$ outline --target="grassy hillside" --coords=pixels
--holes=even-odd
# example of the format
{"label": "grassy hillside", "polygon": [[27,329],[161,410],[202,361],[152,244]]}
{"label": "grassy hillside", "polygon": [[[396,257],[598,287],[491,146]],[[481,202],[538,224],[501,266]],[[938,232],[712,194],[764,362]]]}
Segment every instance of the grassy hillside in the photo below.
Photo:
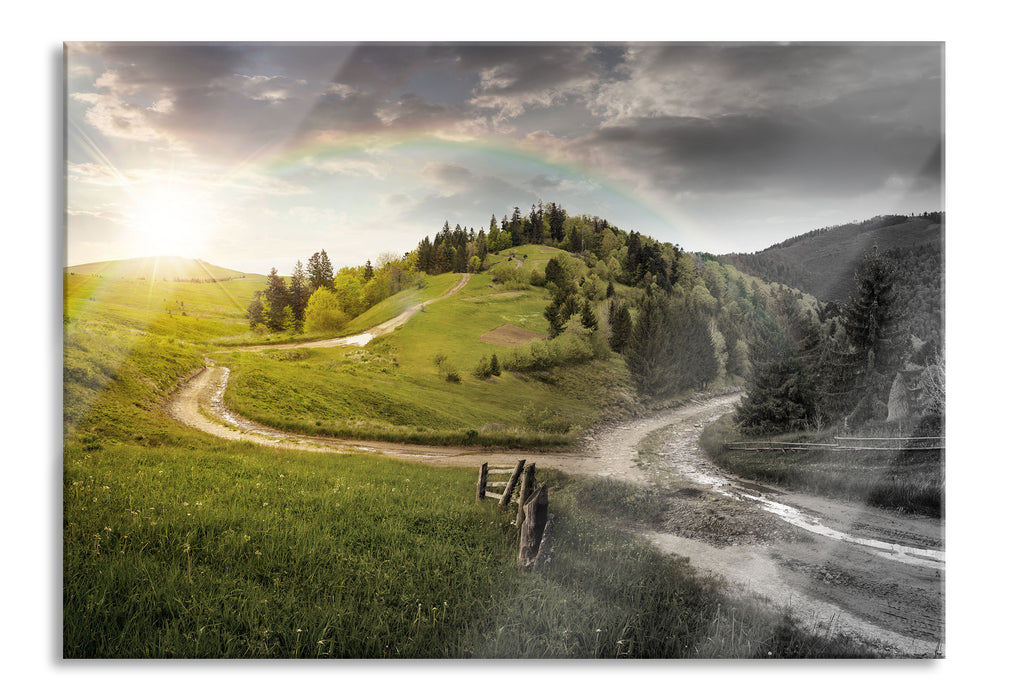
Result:
{"label": "grassy hillside", "polygon": [[[494,282],[494,270],[489,274],[475,275],[460,293],[426,307],[393,335],[381,337],[364,348],[335,348],[255,353],[230,353],[219,360],[233,369],[225,400],[242,414],[276,427],[318,434],[432,443],[533,444],[564,444],[597,419],[603,411],[631,401],[625,368],[617,358],[565,367],[563,372],[514,373],[481,379],[473,374],[480,360],[496,354],[503,363],[515,349],[486,335],[505,325],[528,333],[530,338],[547,335],[547,324],[542,312],[550,297],[545,289],[522,284]],[[347,327],[349,333],[364,329],[414,302],[418,294],[411,290],[383,302]],[[515,267],[517,261],[533,269],[560,251],[542,248],[501,257],[497,265]],[[445,274],[429,279],[434,292],[443,293],[458,280],[459,275]]]}
{"label": "grassy hillside", "polygon": [[[64,433],[67,438],[124,441],[146,444],[177,443],[185,431],[161,415],[160,405],[182,378],[202,366],[202,356],[214,338],[240,333],[248,327],[244,311],[254,290],[264,284],[261,275],[210,283],[175,282],[83,275],[69,270],[64,274],[63,347],[64,369]],[[184,438],[200,440],[202,436],[191,435]]]}
{"label": "grassy hillside", "polygon": [[69,267],[65,270],[71,275],[96,276],[108,279],[132,279],[170,282],[174,281],[205,282],[221,281],[244,278],[252,275],[214,265],[205,261],[174,256],[160,256],[91,263]]}

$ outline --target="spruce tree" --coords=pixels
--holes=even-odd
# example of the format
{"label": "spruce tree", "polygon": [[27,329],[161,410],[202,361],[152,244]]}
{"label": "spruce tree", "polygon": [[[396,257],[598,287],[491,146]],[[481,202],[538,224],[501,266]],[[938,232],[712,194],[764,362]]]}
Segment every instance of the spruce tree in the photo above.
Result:
{"label": "spruce tree", "polygon": [[264,307],[266,324],[269,329],[275,331],[284,330],[285,326],[284,308],[289,306],[289,292],[283,279],[278,275],[275,266],[268,276],[266,289],[264,293]]}
{"label": "spruce tree", "polygon": [[901,365],[906,343],[900,328],[899,310],[895,302],[894,268],[875,248],[871,253],[866,254],[855,275],[856,289],[841,311],[841,323],[848,344],[834,357],[837,370],[834,379],[834,391],[841,399],[838,405],[846,411],[845,417],[854,424],[887,417],[886,407],[892,383]]}
{"label": "spruce tree", "polygon": [[648,295],[644,299],[628,340],[624,357],[634,383],[641,394],[653,397],[667,396],[676,391],[680,383],[679,372],[673,358],[673,329],[672,312],[668,300],[658,295]]}
{"label": "spruce tree", "polygon": [[615,299],[610,302],[609,316],[610,328],[611,332],[610,339],[610,345],[611,349],[618,353],[622,354],[628,343],[632,329],[632,321],[629,308]]}

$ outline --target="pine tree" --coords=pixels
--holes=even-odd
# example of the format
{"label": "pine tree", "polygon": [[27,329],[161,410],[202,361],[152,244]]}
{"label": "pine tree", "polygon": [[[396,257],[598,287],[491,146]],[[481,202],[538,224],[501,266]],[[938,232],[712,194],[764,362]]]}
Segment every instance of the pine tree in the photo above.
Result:
{"label": "pine tree", "polygon": [[332,265],[325,250],[324,249],[319,252],[314,253],[309,259],[307,270],[307,274],[310,287],[312,292],[321,287],[332,289],[332,285],[334,273]]}
{"label": "pine tree", "polygon": [[591,304],[590,300],[586,299],[582,307],[581,314],[581,320],[583,327],[589,330],[598,330],[598,320]]}
{"label": "pine tree", "polygon": [[679,386],[681,378],[673,356],[672,334],[673,330],[672,313],[668,300],[658,295],[647,295],[643,301],[625,350],[625,361],[639,393],[653,397],[660,397],[672,394]]}
{"label": "pine tree", "polygon": [[284,330],[285,319],[284,314],[284,308],[289,306],[289,292],[283,279],[278,275],[275,266],[268,276],[266,289],[264,293],[264,311],[266,324],[269,329],[275,331]]}
{"label": "pine tree", "polygon": [[247,316],[249,320],[250,329],[254,329],[260,325],[265,325],[264,307],[262,299],[262,291],[256,291],[251,302],[247,308]]}
{"label": "pine tree", "polygon": [[629,340],[632,329],[632,322],[629,308],[615,299],[610,302],[609,310],[610,328],[611,332],[610,339],[610,346],[612,350],[622,354]]}
{"label": "pine tree", "polygon": [[311,293],[308,286],[308,282],[301,261],[298,259],[291,277],[289,297],[290,295],[290,304],[295,317],[296,323],[300,325],[304,320],[304,311]]}
{"label": "pine tree", "polygon": [[848,345],[835,351],[834,361],[837,367],[833,380],[833,389],[840,399],[837,405],[845,411],[847,419],[855,424],[874,419],[884,419],[892,382],[902,363],[902,355],[907,345],[900,328],[899,309],[895,303],[896,295],[893,266],[876,249],[866,254],[855,275],[856,289],[841,311],[841,322]]}

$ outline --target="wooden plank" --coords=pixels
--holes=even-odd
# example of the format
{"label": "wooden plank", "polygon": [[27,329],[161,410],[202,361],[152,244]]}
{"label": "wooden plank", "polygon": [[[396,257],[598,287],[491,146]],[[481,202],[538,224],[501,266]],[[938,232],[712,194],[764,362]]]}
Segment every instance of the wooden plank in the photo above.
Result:
{"label": "wooden plank", "polygon": [[514,472],[514,468],[502,468],[498,469],[488,469],[488,474],[510,474]]}
{"label": "wooden plank", "polygon": [[477,493],[477,500],[484,500],[486,492],[487,480],[488,463],[483,463],[479,471]]}
{"label": "wooden plank", "polygon": [[523,519],[524,521],[524,507],[527,500],[535,487],[535,463],[531,463],[525,467],[522,475],[519,495],[518,508],[518,513],[516,519],[516,526],[521,530]]}
{"label": "wooden plank", "polygon": [[492,498],[499,500],[503,499],[503,494],[499,494],[494,492],[488,491],[485,493],[485,497]]}
{"label": "wooden plank", "polygon": [[501,503],[502,508],[506,507],[510,501],[512,493],[525,465],[525,459],[520,459],[512,475],[507,484]]}

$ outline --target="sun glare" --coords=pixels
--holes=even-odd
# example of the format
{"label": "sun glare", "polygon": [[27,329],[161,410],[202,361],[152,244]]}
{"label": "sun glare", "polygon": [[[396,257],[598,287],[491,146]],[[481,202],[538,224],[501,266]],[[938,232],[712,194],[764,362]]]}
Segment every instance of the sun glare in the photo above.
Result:
{"label": "sun glare", "polygon": [[134,201],[134,206],[130,214],[131,223],[132,247],[136,257],[148,256],[177,255],[183,257],[197,257],[204,246],[212,225],[212,210],[205,198],[194,192],[171,186],[160,188],[150,188],[139,194]]}

